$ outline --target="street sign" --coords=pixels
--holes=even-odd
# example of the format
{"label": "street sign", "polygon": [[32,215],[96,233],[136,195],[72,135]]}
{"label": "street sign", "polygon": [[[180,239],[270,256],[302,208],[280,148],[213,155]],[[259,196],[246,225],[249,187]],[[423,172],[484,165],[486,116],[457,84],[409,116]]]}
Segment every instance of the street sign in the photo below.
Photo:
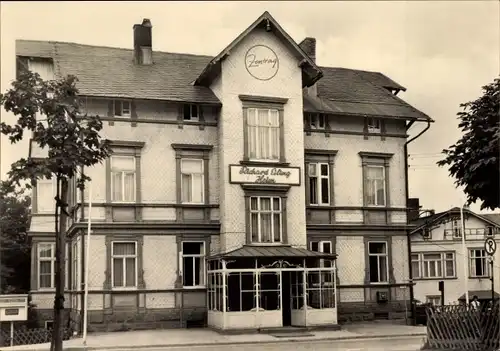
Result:
{"label": "street sign", "polygon": [[495,254],[497,247],[497,246],[496,242],[494,238],[487,238],[485,241],[484,245],[486,253],[491,256]]}

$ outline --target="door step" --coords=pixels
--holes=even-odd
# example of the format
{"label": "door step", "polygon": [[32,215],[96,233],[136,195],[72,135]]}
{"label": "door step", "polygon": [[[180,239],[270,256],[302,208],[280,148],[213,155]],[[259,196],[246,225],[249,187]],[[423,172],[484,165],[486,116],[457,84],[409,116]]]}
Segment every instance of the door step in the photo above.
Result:
{"label": "door step", "polygon": [[280,328],[270,328],[260,329],[260,333],[264,334],[268,334],[275,337],[279,338],[300,337],[307,337],[314,336],[314,334],[311,334],[307,328],[297,327],[282,327]]}

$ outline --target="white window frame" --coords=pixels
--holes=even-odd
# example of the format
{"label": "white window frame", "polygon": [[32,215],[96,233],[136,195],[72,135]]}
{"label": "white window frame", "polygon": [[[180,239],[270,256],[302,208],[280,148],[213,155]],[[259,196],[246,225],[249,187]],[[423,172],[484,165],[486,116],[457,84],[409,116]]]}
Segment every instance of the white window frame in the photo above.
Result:
{"label": "white window frame", "polygon": [[[116,118],[130,118],[131,116],[132,104],[130,100],[115,99],[114,101],[113,99],[113,116]],[[121,112],[120,116],[117,113],[116,108],[116,104],[119,104]],[[125,108],[125,104],[129,104],[127,108]]]}
{"label": "white window frame", "polygon": [[[250,161],[271,162],[279,162],[281,155],[281,145],[282,141],[280,136],[281,132],[280,117],[280,111],[275,108],[255,108],[247,108],[247,131],[246,131],[248,138],[247,137],[248,156]],[[277,158],[265,158],[261,156],[259,150],[257,146],[263,143],[260,136],[260,129],[266,128],[267,136],[263,137],[268,139],[267,141],[269,146],[272,145],[273,135],[272,131],[277,128],[279,133],[276,148]],[[259,111],[268,111],[268,126],[261,125],[257,123],[254,125],[250,124],[250,115],[252,111],[255,111],[256,120],[259,115]],[[277,120],[277,127],[271,125],[271,111],[275,111]],[[251,140],[252,134],[249,129],[253,127],[256,129],[255,134],[255,139],[253,143]],[[265,151],[270,154],[273,152],[269,149]],[[255,152],[251,149],[252,145],[256,148]],[[254,153],[255,157],[251,157],[252,153]]]}
{"label": "white window frame", "polygon": [[[187,122],[198,122],[200,118],[200,114],[201,110],[200,106],[195,104],[185,104],[183,107],[183,120]],[[187,107],[185,106],[189,106],[189,118],[185,118],[187,117],[184,115],[184,109]],[[196,110],[196,115],[198,116],[193,116],[193,111]]]}
{"label": "white window frame", "polygon": [[[389,249],[387,241],[369,241],[367,251],[368,249],[368,258],[370,261],[370,257],[377,257],[377,266],[379,281],[377,282],[372,282],[371,279],[371,275],[370,273],[369,275],[370,280],[370,284],[387,284],[389,281],[389,258],[390,260],[388,249]],[[385,261],[386,275],[387,280],[385,281],[380,281],[380,257],[385,257]],[[385,246],[385,253],[370,253],[370,244],[384,244]],[[372,268],[369,261],[368,263],[370,272]]]}
{"label": "white window frame", "polygon": [[[37,200],[37,207],[36,209],[37,213],[54,213],[55,209],[55,202],[54,197],[56,196],[57,192],[57,181],[55,176],[54,176],[50,179],[43,178],[37,179],[37,186],[36,190]],[[52,193],[51,191],[52,208],[44,210],[40,210],[40,203],[44,200],[48,200],[48,195],[43,193],[44,192],[40,192],[40,184],[49,184],[51,185]]]}
{"label": "white window frame", "polygon": [[[193,240],[183,240],[181,243],[181,249],[179,253],[179,270],[183,288],[187,289],[191,289],[202,288],[206,286],[207,276],[206,251],[206,245],[205,241]],[[200,257],[200,265],[203,265],[201,276],[199,277],[200,285],[195,285],[190,286],[188,285],[184,285],[184,259],[195,259]],[[192,243],[201,244],[200,254],[184,254],[183,249],[184,247],[184,243]],[[193,263],[193,280],[196,273],[194,262]]]}
{"label": "white window frame", "polygon": [[[316,243],[318,244],[318,250],[317,252],[323,253],[327,253],[332,254],[333,252],[333,245],[332,241],[326,240],[314,240],[310,242],[310,250],[313,251],[313,244]],[[324,286],[333,286],[333,280],[332,276],[330,272],[324,272],[323,278]],[[320,267],[323,268],[327,267],[325,264],[325,259],[320,259]],[[325,251],[325,244],[329,245],[330,249],[329,251]],[[319,283],[312,284],[319,286]],[[328,268],[330,267],[332,266],[328,266]]]}
{"label": "white window frame", "polygon": [[[196,158],[185,158],[181,160],[181,166],[180,164],[181,170],[180,169],[181,177],[181,203],[186,204],[205,204],[205,178],[204,173],[205,169],[204,160]],[[201,189],[202,193],[200,202],[190,201],[185,201],[183,198],[184,191],[183,193],[183,175],[189,175],[191,179],[191,187],[193,190],[193,185],[195,181],[195,177],[192,176],[195,174],[199,175],[201,180]],[[183,172],[183,161],[196,161],[201,163],[201,173],[191,173]]]}
{"label": "white window frame", "polygon": [[426,296],[426,303],[429,303],[435,306],[441,306],[441,296],[435,295],[430,295]]}
{"label": "white window frame", "polygon": [[[137,241],[118,240],[111,242],[111,285],[113,290],[136,290],[138,287],[138,248]],[[114,259],[123,259],[123,267],[122,274],[123,284],[126,284],[126,258],[134,258],[135,268],[135,282],[134,286],[126,287],[128,286],[115,286],[114,271]],[[114,255],[114,244],[135,244],[135,255]]]}
{"label": "white window frame", "polygon": [[[379,181],[382,181],[383,187],[383,204],[377,204],[378,202],[378,193],[376,190],[373,197],[375,202],[374,204],[369,204],[367,199],[367,205],[367,206],[372,207],[386,207],[387,203],[387,198],[386,177],[387,177],[386,170],[385,166],[381,165],[377,165],[369,164],[370,165],[366,165],[366,176],[365,174],[366,179],[365,180],[367,183]],[[383,175],[382,179],[371,179],[368,177],[369,169],[372,168],[377,168],[382,169],[382,173]],[[370,188],[369,185],[365,191],[368,192]],[[366,193],[365,195],[368,200],[368,197],[369,198]]]}
{"label": "white window frame", "polygon": [[[472,278],[490,278],[490,269],[489,256],[484,249],[469,249],[469,276]],[[481,260],[483,268],[483,275],[476,275],[475,271],[476,263],[477,258]],[[480,255],[476,255],[479,251]]]}
{"label": "white window frame", "polygon": [[[422,271],[420,255],[419,253],[412,253],[411,256],[410,263],[412,266],[412,275],[414,279],[421,279],[422,277]],[[418,272],[414,272],[416,271],[413,269],[413,263],[417,263],[417,266]]]}
{"label": "white window frame", "polygon": [[315,130],[325,130],[326,128],[326,122],[327,118],[325,114],[317,113],[311,113],[309,116],[309,125],[310,129]]}
{"label": "white window frame", "polygon": [[79,291],[81,288],[81,262],[80,257],[81,249],[80,245],[81,241],[78,237],[72,244],[72,282],[71,286],[72,290]]}
{"label": "white window frame", "polygon": [[451,223],[452,236],[454,239],[458,239],[462,238],[462,228],[460,222],[460,220],[455,220],[457,219],[451,221]]}
{"label": "white window frame", "polygon": [[381,119],[379,118],[369,117],[367,118],[367,122],[368,132],[371,133],[380,133],[381,131]]}
{"label": "white window frame", "polygon": [[65,281],[64,286],[65,290],[68,290],[69,288],[69,281],[70,263],[71,263],[69,259],[70,253],[69,251],[70,245],[71,244],[67,243],[65,245]]}
{"label": "white window frame", "polygon": [[[326,206],[330,205],[331,199],[331,187],[332,185],[330,179],[330,166],[328,163],[320,162],[314,163],[308,163],[308,175],[309,179],[313,178],[317,179],[316,183],[316,187],[315,192],[316,190],[317,203],[313,203],[311,200],[311,187],[310,180],[308,185],[309,187],[309,204],[313,206]],[[328,183],[328,202],[322,202],[322,179],[326,179]],[[327,175],[321,175],[321,166],[326,166],[327,171]],[[315,175],[311,175],[311,167],[314,167],[315,171]]]}
{"label": "white window frame", "polygon": [[[111,183],[111,202],[116,203],[136,203],[136,193],[137,191],[136,186],[137,178],[136,180],[137,174],[137,160],[135,156],[127,155],[112,155],[110,161]],[[134,161],[134,165],[133,170],[114,169],[113,164],[113,160],[118,158],[132,158]],[[129,201],[124,201],[125,187],[125,174],[129,173],[133,173],[133,199]],[[121,173],[122,183],[121,200],[113,199],[114,193],[114,173]]]}
{"label": "white window frame", "polygon": [[[253,244],[278,244],[283,243],[283,199],[278,196],[251,196],[248,201],[250,201],[249,205],[250,219],[250,236]],[[270,214],[271,220],[271,234],[272,242],[262,242],[261,221],[261,214],[263,213]],[[276,242],[274,239],[274,216],[277,212],[279,214],[280,222],[280,240]],[[258,236],[258,241],[253,243],[253,237],[252,218],[252,214],[257,214],[257,220],[258,226],[257,230]],[[270,199],[271,203],[271,210],[261,210],[261,199]],[[257,210],[252,210],[251,205],[252,199],[257,199]],[[274,210],[273,207],[274,199],[279,199],[279,210]]]}
{"label": "white window frame", "polygon": [[[416,252],[412,253],[411,262],[412,263],[418,262],[418,276],[413,272],[414,279],[429,280],[449,278],[456,278],[456,257],[455,252],[450,251],[442,252],[430,252]],[[435,270],[437,273],[438,265],[441,270],[441,275],[432,276],[424,274],[430,272],[430,267],[431,263],[435,265]],[[450,260],[453,264],[453,274],[451,275],[447,274],[446,264]],[[426,255],[440,255],[439,260],[425,258]],[[448,255],[451,255],[451,258],[448,258]],[[415,256],[417,257],[415,260]],[[427,265],[427,269],[425,268]]]}
{"label": "white window frame", "polygon": [[[38,273],[37,282],[37,287],[39,291],[48,290],[55,290],[55,259],[56,261],[55,252],[55,243],[47,242],[41,242],[37,244],[37,275]],[[41,281],[40,277],[41,273],[40,267],[42,262],[51,262],[51,282],[50,287],[41,287]],[[41,253],[42,249],[48,247],[46,246],[50,246],[51,252],[51,257],[41,257],[40,253]]]}

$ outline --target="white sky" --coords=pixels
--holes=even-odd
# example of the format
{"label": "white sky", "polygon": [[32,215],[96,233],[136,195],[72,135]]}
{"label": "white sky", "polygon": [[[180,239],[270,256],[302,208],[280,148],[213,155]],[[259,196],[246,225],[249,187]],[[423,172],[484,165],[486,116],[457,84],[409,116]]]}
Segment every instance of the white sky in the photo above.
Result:
{"label": "white sky", "polygon": [[[132,48],[132,26],[146,18],[151,19],[153,26],[153,50],[216,55],[260,15],[267,10],[298,43],[307,35],[317,38],[317,61],[319,65],[380,71],[409,89],[398,96],[429,115],[436,121],[425,134],[410,145],[410,196],[420,198],[421,206],[442,211],[461,204],[464,196],[454,185],[446,169],[438,168],[435,164],[442,149],[454,143],[460,137],[456,117],[460,103],[473,100],[480,96],[482,86],[491,82],[500,73],[500,1],[458,1],[316,2],[312,1],[302,2],[188,2],[26,2],[1,2],[0,38],[1,42],[1,92],[5,91],[15,76],[15,39],[66,41],[86,44]],[[11,163],[28,154],[27,139],[14,146],[2,135],[0,154],[0,176],[4,179]],[[2,121],[13,122],[12,116],[0,110]],[[409,131],[414,135],[419,132],[425,125],[418,125]],[[472,209],[478,212],[479,206],[473,205]]]}

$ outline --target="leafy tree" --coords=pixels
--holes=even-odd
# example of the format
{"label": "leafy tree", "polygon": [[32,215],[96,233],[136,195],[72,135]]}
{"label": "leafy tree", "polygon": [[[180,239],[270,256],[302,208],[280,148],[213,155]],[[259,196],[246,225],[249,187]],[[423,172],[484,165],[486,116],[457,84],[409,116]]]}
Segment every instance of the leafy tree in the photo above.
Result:
{"label": "leafy tree", "polygon": [[31,261],[30,252],[30,247],[27,235],[30,221],[30,208],[31,200],[29,196],[26,196],[24,190],[17,190],[14,185],[6,181],[0,181],[0,252],[1,256],[0,271],[0,293],[28,293],[30,286],[30,265]]}
{"label": "leafy tree", "polygon": [[483,87],[483,95],[474,101],[461,104],[463,111],[458,113],[459,125],[463,133],[462,137],[453,145],[443,151],[446,157],[436,163],[440,166],[448,166],[450,175],[455,178],[455,184],[464,188],[469,206],[478,200],[482,202],[481,209],[493,209],[500,208],[500,176],[499,153],[500,147],[499,143],[500,131],[499,127],[500,97],[500,79],[495,79],[494,82]]}
{"label": "leafy tree", "polygon": [[68,209],[68,184],[70,179],[76,179],[78,189],[83,189],[85,184],[91,178],[78,171],[83,167],[90,167],[101,162],[109,156],[109,142],[101,138],[99,133],[102,129],[102,122],[98,116],[82,116],[76,85],[78,79],[74,76],[69,76],[55,80],[44,81],[39,75],[25,70],[21,72],[8,91],[0,96],[0,102],[6,111],[11,112],[18,118],[14,125],[0,123],[0,132],[8,136],[11,143],[16,143],[23,139],[26,131],[31,132],[31,146],[47,152],[47,157],[39,158],[21,158],[13,163],[8,174],[11,183],[18,185],[27,180],[30,188],[39,179],[56,179],[56,189],[54,218],[55,232],[55,289],[54,312],[54,328],[50,350],[62,351],[62,334],[64,302],[65,252],[66,228],[67,217],[73,209]]}

